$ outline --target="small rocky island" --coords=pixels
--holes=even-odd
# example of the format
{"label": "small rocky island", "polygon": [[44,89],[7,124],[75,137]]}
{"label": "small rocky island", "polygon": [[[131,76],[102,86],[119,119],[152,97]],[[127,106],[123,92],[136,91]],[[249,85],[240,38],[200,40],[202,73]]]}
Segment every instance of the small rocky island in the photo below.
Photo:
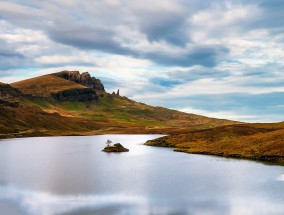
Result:
{"label": "small rocky island", "polygon": [[108,152],[129,152],[129,149],[128,149],[124,147],[119,143],[117,143],[113,145],[110,144],[113,143],[109,140],[107,140],[106,144],[108,145],[101,151]]}

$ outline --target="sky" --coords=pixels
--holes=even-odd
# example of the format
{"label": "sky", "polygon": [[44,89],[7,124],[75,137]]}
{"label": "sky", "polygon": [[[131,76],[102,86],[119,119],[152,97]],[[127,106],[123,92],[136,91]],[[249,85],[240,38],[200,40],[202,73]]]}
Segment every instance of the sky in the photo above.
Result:
{"label": "sky", "polygon": [[284,121],[284,0],[213,0],[209,1],[191,0],[163,0],[159,1],[147,0],[47,0],[43,1],[33,0],[0,0],[0,82],[9,83],[28,78],[64,70],[77,70],[83,72],[87,71],[93,76],[100,78],[109,92],[120,89],[120,94],[129,98],[152,105],[161,106],[206,116],[250,122],[273,122]]}

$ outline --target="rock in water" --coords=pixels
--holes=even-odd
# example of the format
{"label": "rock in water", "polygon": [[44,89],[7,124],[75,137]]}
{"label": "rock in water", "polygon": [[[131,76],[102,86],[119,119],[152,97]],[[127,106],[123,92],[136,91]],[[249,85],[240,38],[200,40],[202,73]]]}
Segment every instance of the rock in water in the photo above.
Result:
{"label": "rock in water", "polygon": [[128,149],[124,147],[119,143],[117,143],[112,146],[107,146],[101,151],[108,152],[129,152],[129,149]]}

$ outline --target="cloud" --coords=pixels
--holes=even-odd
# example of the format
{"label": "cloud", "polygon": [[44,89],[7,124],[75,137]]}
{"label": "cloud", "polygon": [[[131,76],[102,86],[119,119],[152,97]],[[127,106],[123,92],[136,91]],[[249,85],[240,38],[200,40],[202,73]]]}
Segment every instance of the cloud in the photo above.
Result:
{"label": "cloud", "polygon": [[[264,112],[274,120],[284,114],[275,107],[277,102],[281,105],[281,97],[284,90],[284,50],[284,27],[282,21],[284,17],[284,9],[282,0],[255,0],[249,1],[218,0],[208,1],[186,0],[140,1],[108,0],[98,1],[88,0],[56,1],[12,0],[1,2],[0,13],[0,82],[12,81],[67,69],[88,71],[105,81],[110,92],[120,87],[122,94],[147,103],[175,108],[188,108],[215,113],[219,116],[221,112],[244,119],[246,114],[253,117],[257,115],[264,117]],[[261,102],[268,102],[271,108],[262,108],[263,112],[247,100],[253,101],[261,107]],[[279,94],[275,103],[269,99]],[[216,106],[210,110],[210,106]]]}
{"label": "cloud", "polygon": [[171,80],[172,79],[182,80],[184,83],[206,78],[221,79],[225,78],[230,76],[229,72],[224,71],[220,71],[215,68],[214,69],[210,68],[202,67],[198,66],[200,67],[192,67],[192,68],[188,70],[184,70],[170,71],[168,72],[168,76]]}
{"label": "cloud", "polygon": [[158,53],[154,52],[146,54],[146,56],[159,64],[163,65],[172,66],[178,66],[187,67],[197,65],[201,65],[207,67],[214,67],[220,61],[217,61],[229,52],[230,51],[226,48],[221,46],[193,46],[195,47],[190,47],[183,53],[176,54],[174,53]]}
{"label": "cloud", "polygon": [[180,5],[176,4],[171,1],[163,1],[163,3],[156,4],[151,1],[143,1],[143,4],[139,3],[134,4],[134,7],[132,7],[134,11],[138,21],[138,25],[141,32],[145,33],[150,42],[163,40],[173,45],[184,47],[190,41],[190,37],[184,30],[186,27],[186,12],[185,8],[181,7]]}
{"label": "cloud", "polygon": [[96,28],[90,28],[86,26],[73,26],[70,28],[66,28],[62,27],[52,28],[48,33],[51,39],[57,42],[87,50],[93,50],[91,49],[102,51],[108,53],[118,54],[125,55],[133,55],[134,53],[129,49],[123,46],[116,42],[114,38],[115,34],[111,30],[100,28],[102,29]]}
{"label": "cloud", "polygon": [[[228,48],[220,44],[209,45],[193,44],[190,38],[190,33],[186,30],[188,26],[187,23],[188,16],[186,8],[176,2],[168,1],[150,6],[137,2],[126,4],[119,1],[115,3],[109,2],[94,3],[91,1],[86,1],[81,7],[75,0],[73,4],[65,2],[56,3],[55,6],[48,3],[44,4],[24,4],[8,3],[2,8],[3,18],[21,27],[35,29],[42,31],[52,40],[58,43],[78,48],[84,50],[91,50],[114,54],[126,55],[134,58],[147,59],[152,61],[157,64],[168,66],[182,66],[201,65],[209,67],[213,67],[221,60],[223,56],[228,54]],[[134,34],[130,32],[136,32],[147,46],[136,48],[142,42],[128,36]],[[115,13],[119,17],[111,19],[105,15],[111,11]],[[122,28],[127,29],[127,32],[118,31]],[[160,44],[156,49],[152,43]],[[90,11],[93,7],[102,11],[96,10]],[[167,51],[162,53],[160,47]],[[44,10],[43,14],[38,13]],[[28,13],[30,8],[32,13]],[[90,20],[96,20],[91,23]],[[17,13],[20,9],[21,13]]]}
{"label": "cloud", "polygon": [[[4,41],[0,39],[0,71],[7,70],[14,68],[25,66],[27,62],[26,61],[25,56],[24,56],[16,51],[15,48],[8,44]],[[0,73],[0,77],[7,74],[6,72],[3,74]]]}

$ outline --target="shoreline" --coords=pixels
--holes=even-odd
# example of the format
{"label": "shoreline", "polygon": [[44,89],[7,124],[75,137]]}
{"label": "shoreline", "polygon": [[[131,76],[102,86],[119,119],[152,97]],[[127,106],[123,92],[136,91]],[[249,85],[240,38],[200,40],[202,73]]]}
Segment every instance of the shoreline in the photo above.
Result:
{"label": "shoreline", "polygon": [[41,137],[55,137],[82,136],[87,136],[106,135],[120,135],[118,134],[127,135],[164,135],[166,136],[171,134],[164,132],[151,132],[151,130],[143,130],[140,132],[132,132],[120,130],[98,130],[93,132],[65,133],[47,133],[35,135],[28,135],[32,133],[27,133],[7,134],[0,134],[0,142],[1,140],[12,139],[24,138]]}
{"label": "shoreline", "polygon": [[[221,153],[201,152],[190,152],[185,149],[182,149],[176,148],[173,146],[166,146],[145,144],[148,142],[144,143],[145,146],[156,147],[164,148],[168,148],[172,149],[173,152],[183,153],[195,155],[213,156],[216,157],[231,159],[240,160],[252,161],[259,162],[266,165],[271,165],[284,166],[284,156],[271,156],[251,157],[247,157],[239,155],[226,155]],[[152,140],[151,140],[149,141],[154,141]]]}
{"label": "shoreline", "polygon": [[[284,156],[273,155],[269,156],[264,155],[254,156],[243,156],[239,154],[225,154],[222,152],[198,151],[189,151],[189,148],[179,148],[175,147],[175,144],[159,144],[156,138],[148,141],[143,144],[149,146],[156,147],[169,148],[173,149],[173,152],[177,152],[189,154],[194,154],[214,156],[225,158],[236,159],[255,161],[263,163],[269,165],[275,165],[284,166]],[[27,133],[7,134],[0,134],[0,141],[2,140],[19,138],[46,137],[53,137],[84,136],[107,135],[113,135],[117,134],[126,135],[161,135],[170,136],[174,133],[168,133],[160,131],[161,132],[154,132],[150,130],[141,129],[140,132],[127,130],[121,129],[123,130],[111,130],[105,129],[107,130],[98,130],[91,132],[66,133],[36,133],[39,135],[32,135],[31,136],[32,132]]]}
{"label": "shoreline", "polygon": [[205,155],[212,156],[220,157],[224,158],[240,160],[255,161],[267,164],[275,165],[284,166],[284,156],[269,156],[251,157],[247,157],[239,155],[225,155],[221,153],[200,152],[187,152],[186,150],[178,149],[173,148],[173,151],[176,152],[184,153],[189,154]]}

